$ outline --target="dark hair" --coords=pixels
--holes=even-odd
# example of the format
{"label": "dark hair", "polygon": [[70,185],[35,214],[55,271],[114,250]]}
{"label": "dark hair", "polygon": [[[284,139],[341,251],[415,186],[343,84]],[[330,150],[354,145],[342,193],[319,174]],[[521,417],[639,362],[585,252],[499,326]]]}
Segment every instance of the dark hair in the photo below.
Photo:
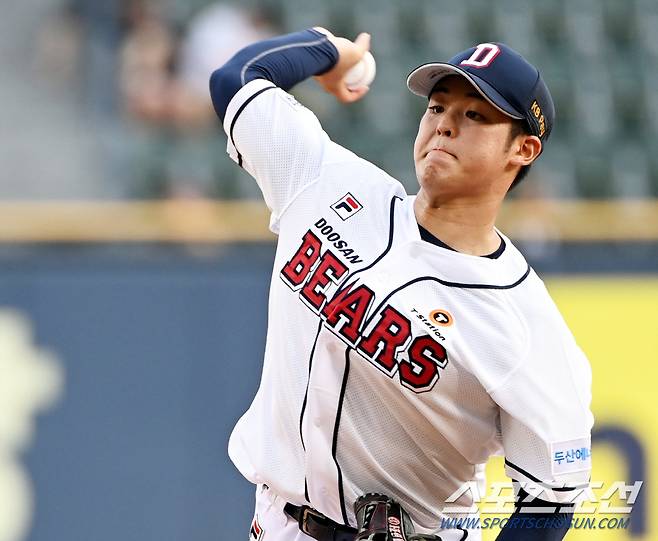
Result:
{"label": "dark hair", "polygon": [[[520,135],[532,135],[530,128],[526,120],[522,119],[518,120],[514,120],[510,127],[510,132],[508,140],[508,145],[510,145],[515,138]],[[526,176],[532,164],[521,167],[508,191],[511,190],[519,184]]]}

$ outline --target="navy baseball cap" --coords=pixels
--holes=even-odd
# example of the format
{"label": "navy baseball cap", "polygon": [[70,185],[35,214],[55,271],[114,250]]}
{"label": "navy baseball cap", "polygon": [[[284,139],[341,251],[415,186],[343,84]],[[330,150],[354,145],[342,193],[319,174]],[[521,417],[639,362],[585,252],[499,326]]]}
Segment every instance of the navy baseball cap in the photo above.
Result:
{"label": "navy baseball cap", "polygon": [[457,54],[446,63],[426,63],[413,70],[407,78],[407,86],[415,94],[429,98],[438,81],[447,76],[457,74],[466,78],[490,104],[511,118],[527,120],[531,133],[537,136],[544,142],[548,139],[554,123],[555,109],[551,95],[537,68],[510,47],[501,43],[483,43]]}

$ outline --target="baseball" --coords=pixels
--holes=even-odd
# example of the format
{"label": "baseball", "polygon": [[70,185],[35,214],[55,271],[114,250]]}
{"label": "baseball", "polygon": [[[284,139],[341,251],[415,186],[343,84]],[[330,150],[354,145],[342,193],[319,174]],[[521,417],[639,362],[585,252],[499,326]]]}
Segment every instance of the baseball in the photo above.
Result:
{"label": "baseball", "polygon": [[[343,104],[360,100],[375,77],[375,60],[369,52],[370,35],[362,31],[353,42],[325,32],[307,30],[251,44],[214,72],[209,81],[213,106],[227,133],[229,156],[256,179],[274,217],[285,215],[270,284],[267,333],[261,384],[247,413],[237,422],[229,441],[229,456],[247,479],[260,482],[250,539],[308,539],[307,514],[320,515],[317,540],[356,538],[345,511],[356,496],[357,539],[373,538],[366,516],[381,511],[392,538],[404,539],[413,522],[403,515],[424,517],[426,509],[439,509],[482,478],[472,463],[483,463],[497,450],[505,451],[505,473],[513,480],[543,486],[536,507],[550,507],[588,486],[591,468],[591,368],[542,282],[510,240],[498,234],[493,225],[510,185],[519,181],[540,150],[553,122],[553,101],[537,69],[509,46],[484,42],[455,55],[451,61],[423,63],[407,77],[407,87],[426,104],[438,76],[457,71],[465,76],[442,78],[442,92],[423,115],[414,115],[419,130],[407,143],[407,165],[415,166],[421,180],[418,195],[407,195],[403,184],[372,163],[330,141],[310,109],[282,105],[290,99],[284,91],[264,92],[283,80],[286,89],[313,73],[326,73],[330,43],[344,57],[336,72],[317,81]],[[512,117],[531,121],[521,150],[503,150],[506,129],[515,129]],[[458,529],[480,539],[477,520],[470,527],[464,518],[438,518],[441,538]],[[572,524],[566,509],[551,532],[553,539],[561,539]],[[512,516],[534,516],[520,487]],[[499,538],[514,538],[514,518],[501,527]],[[375,110],[395,117],[388,99]],[[534,529],[529,518],[524,530],[544,530],[537,519]],[[427,492],[427,481],[447,477],[450,483],[435,482]],[[418,418],[422,415],[420,431],[408,429]],[[507,103],[518,115],[499,111]],[[515,538],[544,538],[525,532]],[[389,87],[389,71],[380,73]]]}
{"label": "baseball", "polygon": [[376,70],[376,64],[373,55],[367,50],[362,59],[345,74],[344,81],[348,89],[355,89],[361,86],[369,86],[375,78]]}

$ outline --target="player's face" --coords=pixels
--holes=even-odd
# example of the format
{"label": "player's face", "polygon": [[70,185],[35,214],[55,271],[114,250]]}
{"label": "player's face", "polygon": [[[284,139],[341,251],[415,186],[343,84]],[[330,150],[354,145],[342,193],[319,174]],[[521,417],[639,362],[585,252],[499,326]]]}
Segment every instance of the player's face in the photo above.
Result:
{"label": "player's face", "polygon": [[509,137],[512,119],[499,111],[483,98],[465,78],[456,75],[443,78],[430,98],[427,109],[422,117],[414,147],[414,157],[416,172],[421,188],[430,194],[442,198],[496,194],[504,196],[518,169],[514,161],[514,147],[510,147]]}

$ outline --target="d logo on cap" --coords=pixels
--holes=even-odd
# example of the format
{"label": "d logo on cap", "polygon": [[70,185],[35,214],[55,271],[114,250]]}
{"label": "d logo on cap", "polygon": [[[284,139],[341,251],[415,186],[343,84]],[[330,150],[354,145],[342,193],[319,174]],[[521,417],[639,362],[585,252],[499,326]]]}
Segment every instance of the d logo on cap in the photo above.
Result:
{"label": "d logo on cap", "polygon": [[488,67],[495,58],[501,51],[497,45],[489,43],[483,43],[478,45],[473,53],[469,58],[462,61],[459,65],[466,65],[478,68]]}

